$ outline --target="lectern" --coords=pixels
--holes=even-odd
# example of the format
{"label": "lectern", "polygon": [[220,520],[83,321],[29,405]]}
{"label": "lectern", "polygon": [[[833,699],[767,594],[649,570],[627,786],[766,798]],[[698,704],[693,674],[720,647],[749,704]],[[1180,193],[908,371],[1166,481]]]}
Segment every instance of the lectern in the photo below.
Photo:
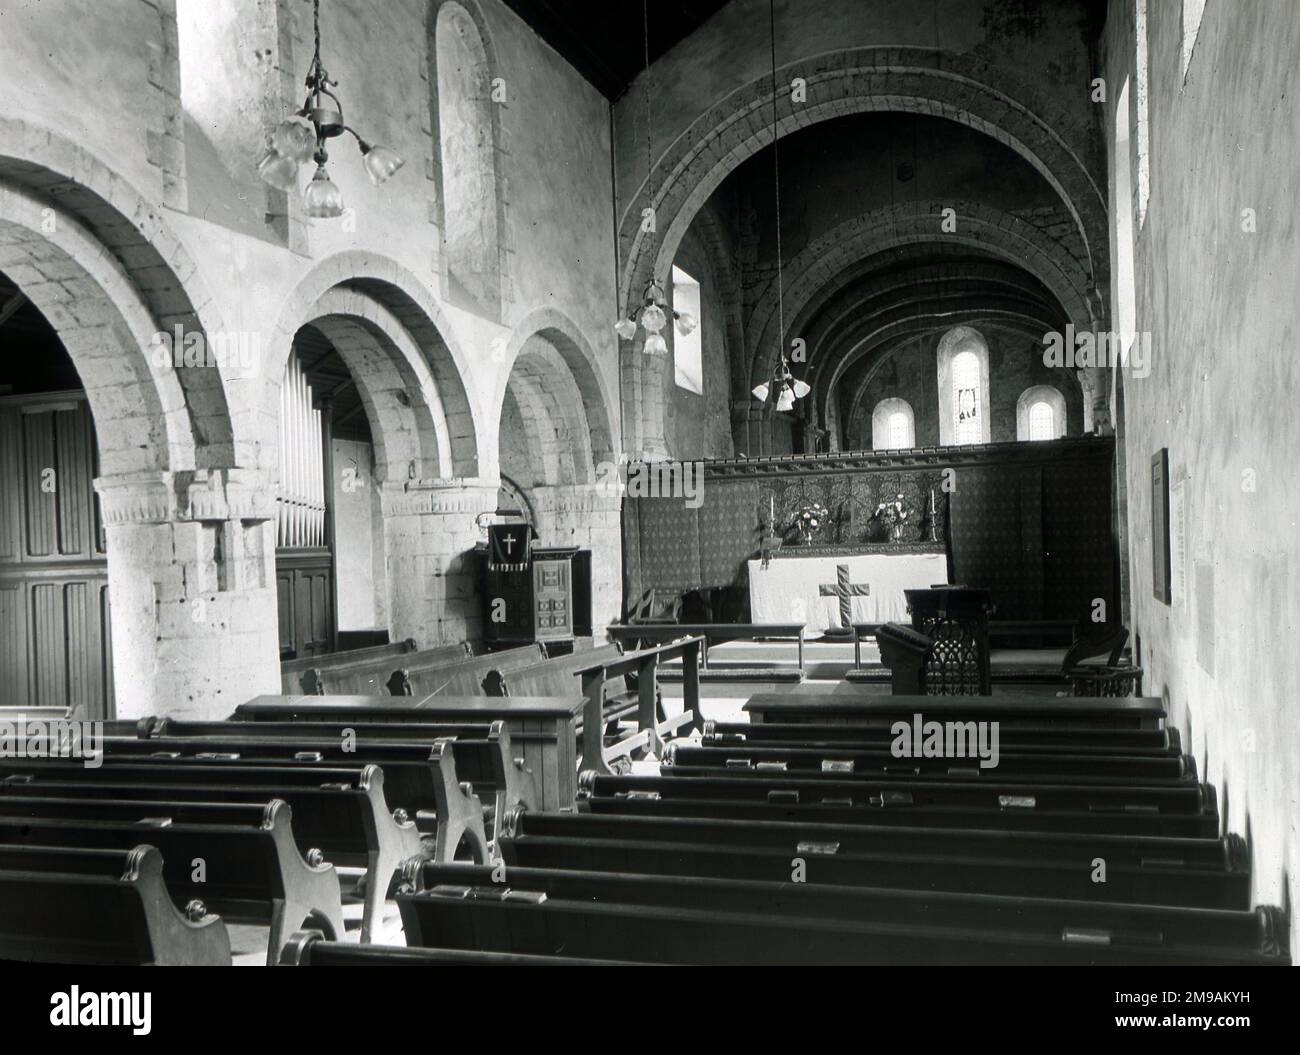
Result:
{"label": "lectern", "polygon": [[888,623],[877,628],[876,639],[882,661],[891,671],[891,692],[895,695],[926,695],[925,680],[925,667],[933,642],[928,636],[902,624]]}

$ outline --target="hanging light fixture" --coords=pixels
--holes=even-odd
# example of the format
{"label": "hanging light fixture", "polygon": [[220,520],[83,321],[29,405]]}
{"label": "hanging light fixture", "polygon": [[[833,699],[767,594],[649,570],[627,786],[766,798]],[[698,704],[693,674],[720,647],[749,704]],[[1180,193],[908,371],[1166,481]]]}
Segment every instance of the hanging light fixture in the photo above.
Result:
{"label": "hanging light fixture", "polygon": [[778,338],[781,343],[779,359],[770,381],[759,384],[751,392],[763,404],[773,399],[776,412],[792,411],[796,399],[804,398],[812,390],[806,382],[794,378],[785,354],[784,344],[785,334],[783,303],[783,289],[779,157],[779,133],[777,109],[778,91],[775,40],[774,0],[769,1],[770,48],[772,81],[772,112],[776,239]]}
{"label": "hanging light fixture", "polygon": [[[662,284],[652,277],[643,290],[641,302],[628,316],[615,323],[614,330],[622,340],[632,341],[640,328],[646,332],[642,350],[646,355],[667,355],[668,345],[662,334],[670,313],[681,336],[689,335],[698,325],[696,318],[689,313],[675,311],[669,306]],[[654,195],[650,114],[650,64],[648,30],[648,0],[643,0],[644,65],[645,73],[645,105],[647,180],[647,201],[652,211],[654,203]],[[650,238],[649,250],[653,259],[654,235],[653,222],[647,233]]]}
{"label": "hanging light fixture", "polygon": [[321,61],[320,0],[313,0],[315,51],[306,80],[307,95],[302,108],[277,126],[272,133],[269,149],[258,164],[258,174],[271,186],[287,191],[297,185],[301,165],[311,158],[317,167],[303,194],[304,211],[309,217],[328,218],[341,216],[344,209],[342,193],[329,177],[326,167],[328,156],[325,145],[327,139],[347,133],[355,138],[363,158],[363,167],[371,183],[378,187],[403,166],[405,160],[389,147],[369,143],[344,123],[341,102],[331,89],[338,86],[328,75]]}

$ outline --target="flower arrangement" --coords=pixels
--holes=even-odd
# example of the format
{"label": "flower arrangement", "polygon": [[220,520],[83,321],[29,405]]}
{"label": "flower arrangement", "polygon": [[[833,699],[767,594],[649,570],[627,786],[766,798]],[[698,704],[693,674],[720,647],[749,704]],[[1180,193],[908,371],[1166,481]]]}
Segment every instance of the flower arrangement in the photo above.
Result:
{"label": "flower arrangement", "polygon": [[885,526],[892,541],[900,541],[905,524],[912,514],[912,510],[907,507],[903,494],[899,493],[892,501],[881,502],[872,516]]}
{"label": "flower arrangement", "polygon": [[795,511],[794,526],[799,532],[803,544],[811,545],[815,536],[829,515],[828,509],[823,505],[815,501],[806,501]]}

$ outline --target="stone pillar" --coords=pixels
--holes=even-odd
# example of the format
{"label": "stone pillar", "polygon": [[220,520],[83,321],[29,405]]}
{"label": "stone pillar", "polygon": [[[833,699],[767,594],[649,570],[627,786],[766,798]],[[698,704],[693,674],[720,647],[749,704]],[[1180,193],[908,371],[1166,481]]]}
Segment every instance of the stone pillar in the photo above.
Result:
{"label": "stone pillar", "polygon": [[111,632],[117,717],[168,715],[192,719],[221,719],[254,695],[279,692],[278,628],[274,565],[275,546],[273,493],[263,474],[248,470],[230,469],[180,472],[146,472],[95,480],[107,539]]}
{"label": "stone pillar", "polygon": [[762,452],[764,432],[764,416],[765,404],[760,403],[750,395],[740,399],[732,399],[731,408],[733,447],[738,457],[741,452],[750,458],[759,456]]}
{"label": "stone pillar", "polygon": [[498,483],[479,479],[385,482],[381,495],[384,524],[389,594],[388,615],[391,640],[413,637],[421,648],[463,640],[482,640],[483,615],[476,565],[472,555],[476,543],[485,540],[474,519],[481,513],[494,511],[497,505]]}
{"label": "stone pillar", "polygon": [[604,639],[603,627],[618,620],[622,610],[622,575],[621,488],[604,483],[544,486],[530,489],[529,494],[535,512],[540,545],[571,546],[590,549],[592,553],[592,608],[593,632],[598,643]]}

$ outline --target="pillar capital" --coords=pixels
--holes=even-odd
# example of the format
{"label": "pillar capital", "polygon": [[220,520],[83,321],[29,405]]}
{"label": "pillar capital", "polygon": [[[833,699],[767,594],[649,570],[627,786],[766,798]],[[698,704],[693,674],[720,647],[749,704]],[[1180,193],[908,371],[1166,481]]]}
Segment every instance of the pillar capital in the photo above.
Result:
{"label": "pillar capital", "polygon": [[275,517],[274,492],[267,474],[258,470],[239,468],[190,470],[174,472],[150,471],[96,478],[94,485],[100,499],[101,514],[106,525],[177,523],[187,521],[204,522],[238,520],[247,521],[268,521]]}
{"label": "pillar capital", "polygon": [[381,506],[384,517],[463,514],[471,520],[481,512],[495,512],[499,487],[498,481],[479,478],[455,478],[451,479],[392,481],[384,482],[381,493]]}

